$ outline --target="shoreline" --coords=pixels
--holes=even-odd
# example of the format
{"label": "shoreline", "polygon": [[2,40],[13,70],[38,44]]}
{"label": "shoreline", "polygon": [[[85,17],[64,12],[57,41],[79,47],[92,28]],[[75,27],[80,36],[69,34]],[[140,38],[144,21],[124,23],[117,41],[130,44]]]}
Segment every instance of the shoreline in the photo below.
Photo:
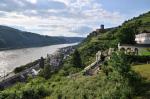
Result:
{"label": "shoreline", "polygon": [[[36,48],[43,47],[56,45],[63,44],[74,44],[72,43],[59,43],[57,44],[53,44],[47,45],[35,46],[30,46],[18,47],[6,48],[0,48],[0,51],[3,51],[16,50],[29,48]],[[80,43],[78,42],[73,42],[76,43]]]}
{"label": "shoreline", "polygon": [[51,54],[60,49],[61,48],[63,48],[69,46],[77,45],[79,43],[68,43],[70,44],[66,43],[68,44],[60,44],[47,46],[39,47],[26,48],[20,49],[16,49],[10,50],[0,51],[0,57],[1,55],[0,60],[1,58],[0,63],[0,75],[1,77],[7,74],[8,73],[12,72],[16,67],[24,66],[35,61],[36,60],[38,60],[41,56],[45,58],[48,55],[46,54]]}
{"label": "shoreline", "polygon": [[[32,69],[38,68],[39,69],[40,69],[39,62],[40,59],[36,59],[38,60],[34,60],[33,62],[28,63],[25,65],[18,67],[17,67],[12,71],[8,72],[5,76],[0,77],[0,87],[3,86],[4,86],[4,88],[9,86],[10,85],[5,85],[6,82],[11,82],[11,80],[13,80],[17,77],[21,77],[23,75],[27,75],[25,76],[24,77],[23,83],[24,81],[27,77],[25,77],[29,74],[32,74]],[[47,54],[48,56],[52,55],[52,57],[49,58],[52,58],[54,61],[55,59],[55,58],[53,59],[53,55],[57,57],[60,55],[64,56],[60,59],[59,64],[58,63],[58,62],[55,63],[53,67],[55,68],[56,67],[59,69],[61,66],[55,66],[55,64],[61,65],[62,60],[72,52],[76,45],[73,45],[69,46],[60,48],[53,53],[51,54]],[[16,73],[13,71],[17,68],[21,68],[24,67],[22,71],[17,73]],[[47,58],[44,58],[45,61],[48,57],[45,57]],[[19,82],[21,81],[16,81]],[[14,84],[9,84],[12,85]],[[36,64],[33,64],[34,63]]]}

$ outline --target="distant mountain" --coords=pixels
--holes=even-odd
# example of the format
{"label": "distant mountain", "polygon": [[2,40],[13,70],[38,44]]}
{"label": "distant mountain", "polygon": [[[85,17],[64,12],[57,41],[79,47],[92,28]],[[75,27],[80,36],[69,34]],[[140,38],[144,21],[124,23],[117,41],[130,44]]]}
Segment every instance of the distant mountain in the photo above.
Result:
{"label": "distant mountain", "polygon": [[0,25],[0,47],[1,51],[3,49],[21,48],[28,47],[35,47],[44,46],[56,44],[73,43],[78,42],[80,42],[84,39],[81,37],[61,37],[53,36],[55,37],[51,36],[45,36],[33,33],[23,31],[9,27]]}

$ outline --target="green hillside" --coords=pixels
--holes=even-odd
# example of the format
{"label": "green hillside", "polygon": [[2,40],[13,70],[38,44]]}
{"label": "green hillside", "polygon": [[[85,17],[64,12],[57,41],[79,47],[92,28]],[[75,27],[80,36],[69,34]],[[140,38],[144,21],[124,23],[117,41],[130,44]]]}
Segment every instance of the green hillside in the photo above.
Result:
{"label": "green hillside", "polygon": [[41,35],[28,32],[21,31],[16,29],[5,26],[0,26],[0,49],[7,49],[16,48],[31,47],[45,46],[48,45],[57,44],[72,43],[79,42],[84,38],[76,37],[59,37],[43,36]]}
{"label": "green hillside", "polygon": [[140,87],[139,93],[137,97],[135,98],[142,99],[149,99],[150,95],[150,64],[143,64],[141,65],[137,65],[133,66],[133,70],[140,74],[143,78],[144,80]]}
{"label": "green hillside", "polygon": [[[126,44],[135,44],[134,39],[135,39],[135,35],[141,32],[144,26],[144,30],[148,31],[150,27],[147,23],[150,22],[149,18],[150,12],[147,13],[140,16],[127,21],[120,26],[114,28],[108,29],[102,32],[97,33],[94,31],[81,43],[77,47],[74,53],[71,54],[68,58],[63,61],[62,68],[58,71],[50,73],[51,69],[46,68],[50,65],[45,65],[45,67],[42,71],[40,75],[34,79],[29,78],[28,83],[19,83],[12,87],[6,89],[0,92],[0,98],[5,99],[132,99],[137,96],[142,84],[142,80],[141,75],[132,70],[130,62],[127,56],[121,52],[113,53],[111,59],[104,61],[98,74],[90,76],[86,76],[81,72],[83,68],[95,61],[95,54],[100,50],[106,52],[110,47],[117,48],[117,43]],[[48,77],[44,78],[43,74],[49,74]],[[78,73],[78,75],[72,77],[71,75]],[[146,66],[147,70],[149,70],[149,66]],[[133,56],[136,57],[138,56]],[[76,66],[79,65],[81,66]]]}
{"label": "green hillside", "polygon": [[130,20],[125,22],[125,24],[128,23],[126,24],[133,23],[136,21],[141,21],[141,25],[142,26],[138,27],[139,32],[146,30],[146,31],[150,31],[150,26],[149,28],[150,24],[150,12],[146,12],[148,13],[142,14],[138,17],[134,17],[134,18]]}
{"label": "green hillside", "polygon": [[[85,66],[86,65],[90,64],[95,58],[94,58],[97,51],[102,50],[108,50],[108,48],[113,47],[113,48],[117,48],[117,44],[119,43],[124,44],[135,44],[134,39],[135,41],[135,34],[137,34],[146,31],[150,31],[150,12],[146,12],[148,13],[143,14],[138,17],[135,17],[130,20],[126,21],[120,26],[113,28],[109,29],[109,31],[108,32],[106,28],[106,32],[102,33],[99,32],[97,35],[94,35],[93,31],[79,46],[79,48],[78,48],[81,53]],[[149,53],[148,51],[147,53]]]}

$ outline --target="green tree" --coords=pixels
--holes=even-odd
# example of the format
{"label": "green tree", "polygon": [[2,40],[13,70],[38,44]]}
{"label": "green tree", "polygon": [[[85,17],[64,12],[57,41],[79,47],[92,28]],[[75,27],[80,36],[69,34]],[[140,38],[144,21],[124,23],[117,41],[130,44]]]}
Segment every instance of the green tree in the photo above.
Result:
{"label": "green tree", "polygon": [[51,74],[51,66],[48,64],[45,65],[43,70],[41,70],[40,75],[41,76],[45,78],[46,79],[50,78]]}
{"label": "green tree", "polygon": [[45,58],[41,57],[39,64],[41,68],[44,68],[44,59]]}
{"label": "green tree", "polygon": [[72,63],[74,67],[80,67],[78,68],[82,67],[82,63],[80,54],[78,50],[76,49],[73,54],[72,59]]}
{"label": "green tree", "polygon": [[126,81],[127,81],[129,85],[132,89],[132,92],[136,92],[140,89],[137,88],[141,85],[141,76],[133,71],[131,69],[131,65],[130,65],[128,57],[123,53],[121,52],[117,53],[113,53],[113,54],[110,61],[109,62],[109,66],[111,66],[113,72],[112,72],[110,76],[111,78],[115,78],[119,79],[122,78]]}
{"label": "green tree", "polygon": [[120,43],[127,44],[135,44],[135,35],[138,34],[138,26],[139,28],[142,24],[142,21],[140,20],[138,20],[132,23],[129,23],[124,25],[119,29],[117,33],[117,37]]}
{"label": "green tree", "polygon": [[125,26],[121,28],[118,32],[118,38],[120,43],[127,44],[134,44],[135,42],[135,29],[131,26],[132,27],[128,26]]}
{"label": "green tree", "polygon": [[113,53],[113,54],[110,61],[109,60],[109,64],[112,68],[112,70],[117,72],[121,74],[122,75],[126,75],[131,69],[129,63],[125,54],[121,52],[117,52],[119,53]]}

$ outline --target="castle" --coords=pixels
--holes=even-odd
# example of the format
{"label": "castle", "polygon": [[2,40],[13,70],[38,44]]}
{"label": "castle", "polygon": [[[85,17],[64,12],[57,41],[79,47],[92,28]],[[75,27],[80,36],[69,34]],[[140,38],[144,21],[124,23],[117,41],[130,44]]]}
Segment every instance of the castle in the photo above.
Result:
{"label": "castle", "polygon": [[99,33],[103,33],[105,31],[103,23],[100,27],[100,29],[96,29],[96,32]]}
{"label": "castle", "polygon": [[100,27],[100,29],[96,29],[96,31],[94,31],[87,36],[96,36],[100,33],[104,33],[105,31],[105,30],[103,23]]}

